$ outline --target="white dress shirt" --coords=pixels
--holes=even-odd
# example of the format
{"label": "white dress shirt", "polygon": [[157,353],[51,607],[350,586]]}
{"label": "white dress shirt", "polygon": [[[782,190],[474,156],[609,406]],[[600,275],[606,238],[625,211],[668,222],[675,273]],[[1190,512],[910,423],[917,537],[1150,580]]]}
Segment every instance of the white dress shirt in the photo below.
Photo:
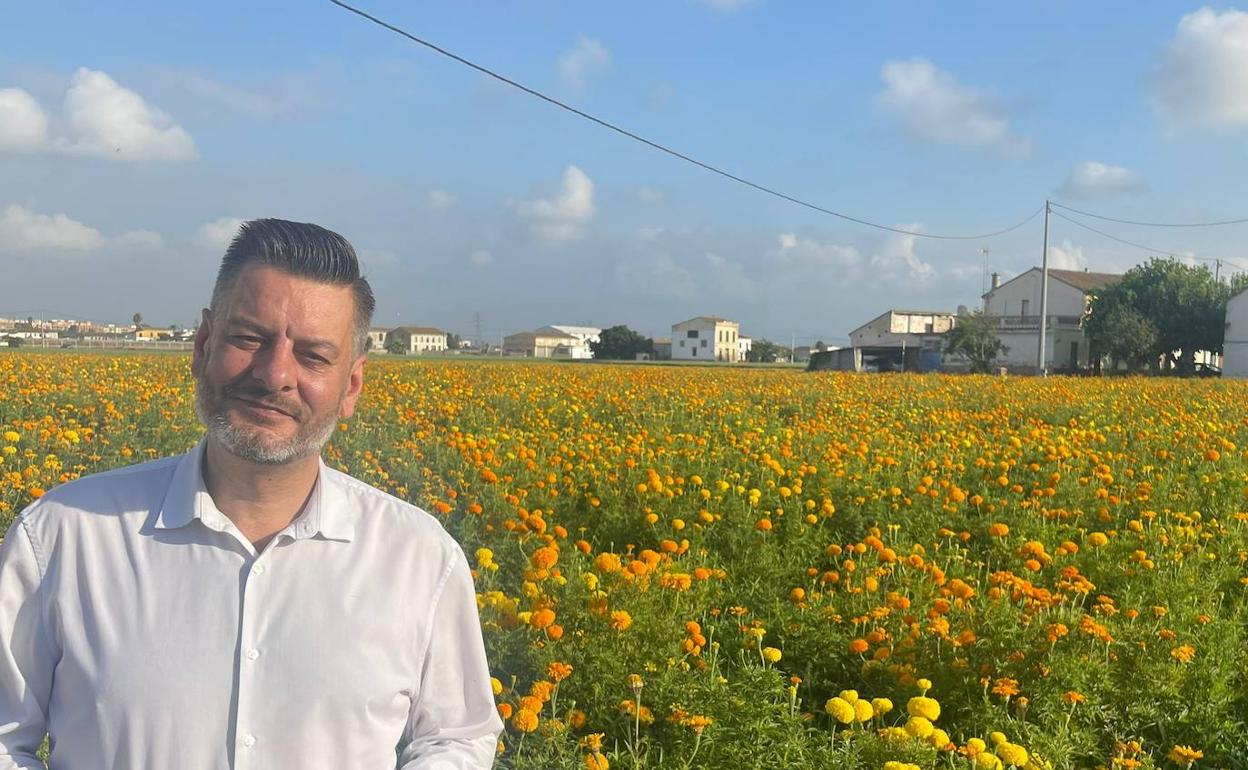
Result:
{"label": "white dress shirt", "polygon": [[485,769],[491,767],[502,726],[492,695],[471,573],[461,548],[432,515],[322,464],[313,493],[298,517],[259,552],[213,503],[201,476],[202,443],[190,453],[87,477],[56,488],[22,512],[0,545],[0,770],[43,767],[34,754],[47,731],[52,741],[50,766],[56,770],[280,770]]}

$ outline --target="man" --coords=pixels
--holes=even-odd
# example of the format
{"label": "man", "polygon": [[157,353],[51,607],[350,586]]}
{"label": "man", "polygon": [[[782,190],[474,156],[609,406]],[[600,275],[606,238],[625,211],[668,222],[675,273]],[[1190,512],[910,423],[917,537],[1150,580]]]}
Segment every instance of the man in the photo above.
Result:
{"label": "man", "polygon": [[22,513],[0,545],[0,770],[42,767],[35,754],[46,732],[51,738],[50,766],[59,770],[134,770],[490,768],[502,724],[494,706],[470,571],[461,549],[429,514],[322,464],[319,452],[340,421],[351,416],[363,385],[364,348],[374,300],[348,241],[316,225],[259,219],[244,225],[226,253],[196,337],[192,365],[197,384],[196,406],[207,436],[188,454],[90,476],[54,489]]}

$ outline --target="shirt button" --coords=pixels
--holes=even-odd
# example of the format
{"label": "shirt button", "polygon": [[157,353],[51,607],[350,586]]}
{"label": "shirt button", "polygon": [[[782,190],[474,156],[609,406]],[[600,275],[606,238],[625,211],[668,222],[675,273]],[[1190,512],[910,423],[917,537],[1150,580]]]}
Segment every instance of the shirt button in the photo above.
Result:
{"label": "shirt button", "polygon": [[246,735],[242,740],[242,745],[246,748],[250,748],[254,746],[256,742],[256,738],[252,735]]}
{"label": "shirt button", "polygon": [[264,573],[266,569],[263,564],[256,564],[253,568],[252,573],[258,575]]}
{"label": "shirt button", "polygon": [[257,660],[260,656],[260,651],[254,648],[247,651],[246,656],[248,660],[253,661]]}

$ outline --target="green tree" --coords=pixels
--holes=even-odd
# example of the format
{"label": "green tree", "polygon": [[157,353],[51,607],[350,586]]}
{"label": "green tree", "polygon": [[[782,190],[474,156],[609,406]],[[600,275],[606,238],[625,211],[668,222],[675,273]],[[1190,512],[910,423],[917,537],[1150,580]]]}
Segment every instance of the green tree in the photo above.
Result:
{"label": "green tree", "polygon": [[791,351],[788,347],[770,341],[764,338],[753,341],[750,349],[747,353],[746,360],[750,362],[773,363],[782,358],[790,361],[792,356]]}
{"label": "green tree", "polygon": [[1101,329],[1104,338],[1100,352],[1109,357],[1115,370],[1120,362],[1126,364],[1129,370],[1133,371],[1148,366],[1150,362],[1156,359],[1158,333],[1153,323],[1129,305],[1120,304],[1110,309],[1105,316]]}
{"label": "green tree", "polygon": [[[1156,332],[1149,358],[1155,362],[1165,358],[1182,372],[1192,372],[1197,351],[1206,350],[1221,353],[1223,344],[1225,310],[1230,288],[1214,280],[1212,272],[1206,266],[1190,266],[1172,258],[1153,258],[1146,263],[1128,270],[1119,283],[1103,290],[1092,298],[1083,325],[1097,354],[1109,354],[1110,349],[1129,350],[1135,345],[1117,339],[1123,330],[1140,329],[1139,318],[1147,321]],[[1129,308],[1138,318],[1120,309]]]}
{"label": "green tree", "polygon": [[390,339],[385,345],[385,350],[389,353],[398,355],[407,353],[408,351],[406,347],[400,339]]}
{"label": "green tree", "polygon": [[969,314],[959,315],[953,328],[946,334],[944,352],[948,354],[961,355],[969,360],[973,372],[985,373],[991,370],[992,364],[999,354],[1008,352],[1009,348],[997,337],[995,323],[979,310]]}
{"label": "green tree", "polygon": [[653,355],[653,340],[635,331],[624,325],[618,325],[603,330],[599,335],[599,342],[590,341],[590,348],[593,353],[594,358],[604,360],[635,360],[638,354]]}

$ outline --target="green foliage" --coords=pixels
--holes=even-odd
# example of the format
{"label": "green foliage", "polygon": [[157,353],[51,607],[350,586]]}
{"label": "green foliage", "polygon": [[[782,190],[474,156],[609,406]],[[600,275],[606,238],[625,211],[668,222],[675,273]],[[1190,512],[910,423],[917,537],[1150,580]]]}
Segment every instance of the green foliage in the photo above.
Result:
{"label": "green foliage", "polygon": [[591,350],[596,359],[605,360],[635,360],[638,354],[653,355],[653,340],[635,331],[624,325],[617,325],[603,330],[599,335],[599,342],[590,341]]}
{"label": "green foliage", "polygon": [[773,363],[782,358],[791,359],[792,351],[787,347],[764,338],[753,341],[751,348],[747,353],[746,360],[750,362]]}
{"label": "green foliage", "polygon": [[[1094,349],[1104,355],[1115,356],[1124,361],[1157,360],[1181,351],[1177,360],[1180,370],[1191,371],[1196,351],[1222,352],[1226,303],[1230,295],[1229,287],[1216,281],[1208,267],[1187,265],[1173,258],[1155,258],[1144,264],[1127,271],[1119,283],[1101,290],[1092,300],[1084,319],[1084,328]],[[1153,342],[1146,349],[1142,340],[1123,339],[1128,334],[1143,334]],[[1148,335],[1148,324],[1155,331]]]}
{"label": "green foliage", "polygon": [[946,336],[944,353],[964,356],[971,362],[971,371],[984,373],[989,371],[994,360],[1002,353],[1008,352],[1009,348],[997,338],[994,322],[980,311],[958,316],[953,329]]}

